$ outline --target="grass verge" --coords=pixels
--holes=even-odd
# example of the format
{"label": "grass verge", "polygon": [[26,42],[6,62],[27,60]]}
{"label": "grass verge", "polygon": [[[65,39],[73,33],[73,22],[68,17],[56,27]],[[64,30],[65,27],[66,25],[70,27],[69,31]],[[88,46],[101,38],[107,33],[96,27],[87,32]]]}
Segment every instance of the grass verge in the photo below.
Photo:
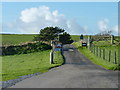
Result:
{"label": "grass verge", "polygon": [[[42,72],[47,72],[49,69],[60,65],[64,62],[63,58],[61,54],[60,53],[58,58],[55,58],[55,62],[57,63],[53,64],[50,64],[49,57],[50,59],[50,50],[46,50],[48,51],[43,51],[34,53],[26,54],[17,55],[7,56],[3,56],[2,59],[2,81],[10,80],[19,78],[19,76],[22,76],[35,73],[41,72],[44,73]],[[58,53],[55,53],[55,57],[56,55]]]}
{"label": "grass verge", "polygon": [[64,62],[62,54],[61,56],[61,51],[54,51],[54,64],[57,64],[62,65]]}
{"label": "grass verge", "polygon": [[73,43],[73,45],[85,56],[95,64],[99,65],[109,70],[120,70],[120,66],[119,66],[116,64],[114,64],[110,62],[103,60],[92,53],[87,49],[89,48],[85,48],[84,46],[84,48],[80,46],[82,45],[78,42]]}

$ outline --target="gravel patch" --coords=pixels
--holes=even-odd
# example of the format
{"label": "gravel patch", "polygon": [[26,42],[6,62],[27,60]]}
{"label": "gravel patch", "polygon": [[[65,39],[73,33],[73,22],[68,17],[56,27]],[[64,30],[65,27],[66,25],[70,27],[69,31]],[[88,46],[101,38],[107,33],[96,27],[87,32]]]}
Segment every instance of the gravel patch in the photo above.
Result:
{"label": "gravel patch", "polygon": [[31,74],[23,76],[19,76],[20,78],[6,81],[0,81],[0,88],[4,89],[10,87],[23,80],[27,78],[33,77],[34,76],[42,74],[40,73],[34,73],[36,74]]}

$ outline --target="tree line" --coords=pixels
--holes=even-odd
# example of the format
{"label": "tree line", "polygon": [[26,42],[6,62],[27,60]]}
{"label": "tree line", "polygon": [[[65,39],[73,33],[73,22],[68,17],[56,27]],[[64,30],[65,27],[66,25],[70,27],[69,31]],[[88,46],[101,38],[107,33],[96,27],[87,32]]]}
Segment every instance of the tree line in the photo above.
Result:
{"label": "tree line", "polygon": [[65,31],[65,30],[59,27],[45,27],[45,28],[40,30],[39,34],[34,37],[34,41],[39,41],[44,42],[42,41],[46,42],[50,42],[49,43],[52,41],[56,41],[55,40],[62,42],[62,44],[69,44],[73,42],[73,40],[71,38],[70,34],[66,32]]}

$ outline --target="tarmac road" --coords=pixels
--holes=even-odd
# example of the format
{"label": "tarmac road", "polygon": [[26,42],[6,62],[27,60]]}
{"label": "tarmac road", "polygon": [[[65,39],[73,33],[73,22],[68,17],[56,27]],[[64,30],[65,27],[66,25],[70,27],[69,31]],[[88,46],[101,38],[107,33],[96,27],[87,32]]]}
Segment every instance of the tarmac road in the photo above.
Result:
{"label": "tarmac road", "polygon": [[40,75],[29,78],[22,81],[18,83],[11,87],[9,88],[118,88],[118,71],[114,71],[108,70],[105,69],[100,66],[94,64],[80,53],[78,51],[73,45],[64,45],[63,48],[63,53],[65,57],[65,64],[59,67],[54,68],[45,73],[44,73]]}

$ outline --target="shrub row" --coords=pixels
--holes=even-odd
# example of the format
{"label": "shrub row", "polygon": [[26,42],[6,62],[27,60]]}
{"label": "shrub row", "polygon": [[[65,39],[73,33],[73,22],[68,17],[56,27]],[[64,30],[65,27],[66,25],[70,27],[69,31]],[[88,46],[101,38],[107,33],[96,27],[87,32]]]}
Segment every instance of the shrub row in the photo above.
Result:
{"label": "shrub row", "polygon": [[2,52],[0,55],[5,56],[6,55],[10,55],[21,54],[25,54],[35,52],[46,50],[53,48],[49,45],[44,43],[38,42],[35,43],[29,43],[22,45],[12,46],[8,46],[0,47],[0,51]]}

